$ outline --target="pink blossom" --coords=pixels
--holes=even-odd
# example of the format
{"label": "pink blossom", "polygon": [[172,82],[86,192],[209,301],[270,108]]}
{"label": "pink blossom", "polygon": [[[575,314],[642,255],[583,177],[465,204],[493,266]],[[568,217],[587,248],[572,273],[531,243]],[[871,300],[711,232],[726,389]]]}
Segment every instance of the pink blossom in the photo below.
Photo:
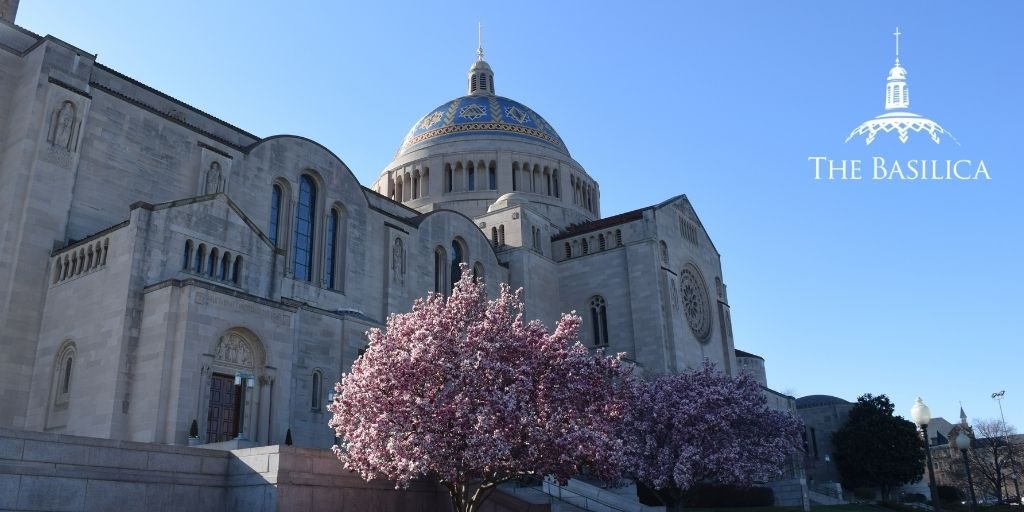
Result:
{"label": "pink blossom", "polygon": [[694,484],[706,482],[722,484],[747,485],[768,479],[779,474],[787,457],[799,449],[802,423],[790,413],[770,409],[760,386],[748,376],[732,378],[716,370],[713,364],[706,361],[701,369],[659,378],[638,384],[636,405],[624,425],[624,434],[629,440],[632,473],[640,481],[656,489],[673,489],[683,492]]}
{"label": "pink blossom", "polygon": [[456,512],[476,510],[498,483],[526,476],[552,476],[563,482],[584,470],[606,480],[617,480],[625,463],[625,448],[617,433],[627,410],[632,377],[620,358],[591,353],[577,339],[581,319],[573,314],[563,315],[551,333],[538,321],[524,322],[521,290],[514,293],[503,283],[498,298],[488,301],[484,285],[470,278],[463,264],[463,277],[449,298],[437,293],[416,301],[411,312],[389,316],[386,329],[369,331],[369,347],[337,385],[330,424],[343,443],[334,449],[340,461],[366,479],[386,478],[403,487],[416,478],[433,478],[449,490]]}

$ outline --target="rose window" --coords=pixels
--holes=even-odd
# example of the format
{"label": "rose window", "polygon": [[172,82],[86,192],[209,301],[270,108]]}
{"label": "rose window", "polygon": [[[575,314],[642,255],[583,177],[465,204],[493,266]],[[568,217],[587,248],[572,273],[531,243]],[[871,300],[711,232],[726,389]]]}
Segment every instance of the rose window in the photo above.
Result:
{"label": "rose window", "polygon": [[708,292],[704,283],[698,272],[689,266],[682,270],[680,278],[680,288],[684,313],[690,328],[696,337],[702,341],[706,340],[710,333],[711,327],[711,315]]}

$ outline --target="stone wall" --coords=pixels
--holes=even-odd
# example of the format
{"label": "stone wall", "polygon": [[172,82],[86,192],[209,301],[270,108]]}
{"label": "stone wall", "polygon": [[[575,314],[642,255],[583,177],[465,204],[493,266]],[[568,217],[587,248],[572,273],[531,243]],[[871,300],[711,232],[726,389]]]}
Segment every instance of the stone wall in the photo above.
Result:
{"label": "stone wall", "polygon": [[0,510],[39,511],[87,511],[142,510],[157,512],[187,510],[191,512],[221,512],[225,511],[227,474],[231,453],[183,447],[109,440],[16,430],[0,429]]}
{"label": "stone wall", "polygon": [[[80,511],[143,510],[147,512],[181,511],[196,512],[255,512],[360,511],[447,512],[450,508],[448,494],[439,486],[425,482],[414,482],[408,489],[396,490],[393,483],[385,481],[366,482],[355,473],[344,469],[330,451],[277,445],[229,451],[101,439],[0,428],[0,511]],[[484,508],[484,512],[549,512],[549,504],[529,503],[500,491],[493,494]]]}

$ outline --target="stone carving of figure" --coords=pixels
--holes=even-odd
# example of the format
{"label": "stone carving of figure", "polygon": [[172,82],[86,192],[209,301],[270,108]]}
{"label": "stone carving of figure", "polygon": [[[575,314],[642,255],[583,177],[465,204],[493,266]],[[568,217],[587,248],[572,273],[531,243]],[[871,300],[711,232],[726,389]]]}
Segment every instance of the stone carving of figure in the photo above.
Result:
{"label": "stone carving of figure", "polygon": [[70,151],[72,150],[72,137],[75,125],[76,118],[74,105],[69,101],[65,101],[57,111],[54,117],[54,125],[51,132],[50,142],[53,146]]}
{"label": "stone carving of figure", "polygon": [[215,350],[215,360],[237,366],[250,368],[254,365],[253,355],[248,343],[242,338],[233,332],[227,335],[222,336]]}
{"label": "stone carving of figure", "polygon": [[214,161],[211,164],[206,177],[205,189],[204,190],[205,194],[210,194],[222,191],[222,176],[219,162]]}
{"label": "stone carving of figure", "polygon": [[0,17],[12,23],[15,21],[15,16],[18,6],[18,0],[0,0]]}
{"label": "stone carving of figure", "polygon": [[403,243],[400,238],[396,238],[393,245],[393,256],[392,267],[394,275],[394,281],[400,285],[404,284],[405,264],[405,259]]}

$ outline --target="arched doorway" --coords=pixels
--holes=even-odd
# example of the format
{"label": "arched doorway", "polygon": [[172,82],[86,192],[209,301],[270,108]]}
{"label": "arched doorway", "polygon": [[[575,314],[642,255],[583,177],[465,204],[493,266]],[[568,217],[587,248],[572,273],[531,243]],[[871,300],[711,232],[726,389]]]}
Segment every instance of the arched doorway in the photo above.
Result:
{"label": "arched doorway", "polygon": [[258,394],[256,386],[260,378],[260,371],[264,366],[265,358],[261,343],[250,331],[230,330],[220,337],[213,352],[213,359],[209,375],[209,393],[207,399],[207,416],[205,442],[210,443],[235,440],[243,431],[249,439],[254,439],[255,429],[258,419]]}

